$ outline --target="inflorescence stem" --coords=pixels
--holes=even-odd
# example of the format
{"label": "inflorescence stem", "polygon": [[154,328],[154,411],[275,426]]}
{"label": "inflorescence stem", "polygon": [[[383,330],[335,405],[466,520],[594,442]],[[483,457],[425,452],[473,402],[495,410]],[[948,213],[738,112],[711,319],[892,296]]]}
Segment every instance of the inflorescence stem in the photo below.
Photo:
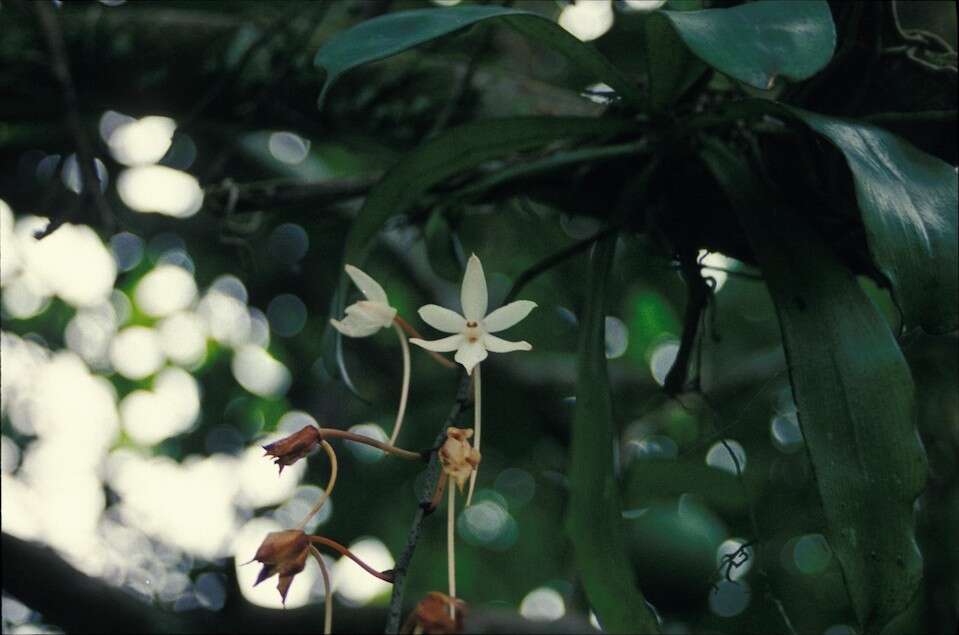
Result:
{"label": "inflorescence stem", "polygon": [[403,374],[400,400],[396,418],[391,436],[389,440],[389,445],[394,445],[399,434],[403,421],[406,408],[409,390],[411,366],[409,345],[405,334],[397,321],[398,318],[394,318],[393,327],[396,332],[400,342],[402,352],[403,366]]}
{"label": "inflorescence stem", "polygon": [[[478,452],[480,451],[481,431],[481,370],[482,363],[477,363],[473,371],[474,393],[474,447]],[[478,466],[470,474],[469,488],[466,503],[466,507],[470,506],[474,491],[478,472]]]}

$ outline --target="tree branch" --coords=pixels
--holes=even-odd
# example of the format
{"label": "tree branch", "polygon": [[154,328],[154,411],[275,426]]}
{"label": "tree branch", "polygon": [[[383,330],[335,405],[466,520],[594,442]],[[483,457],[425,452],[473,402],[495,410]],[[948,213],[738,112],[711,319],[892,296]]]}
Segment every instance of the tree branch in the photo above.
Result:
{"label": "tree branch", "polygon": [[228,179],[207,187],[204,192],[206,201],[224,209],[232,211],[246,211],[291,206],[321,206],[365,195],[380,178],[378,173],[354,177],[329,179],[311,182],[283,179],[237,184]]}

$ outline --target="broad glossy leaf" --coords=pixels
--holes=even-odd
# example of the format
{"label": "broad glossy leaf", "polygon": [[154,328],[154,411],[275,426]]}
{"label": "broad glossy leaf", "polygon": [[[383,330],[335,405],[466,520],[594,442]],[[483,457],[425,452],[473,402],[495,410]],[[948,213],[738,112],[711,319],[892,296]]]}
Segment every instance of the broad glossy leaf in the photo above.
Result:
{"label": "broad glossy leaf", "polygon": [[658,633],[657,621],[648,609],[628,559],[619,488],[613,469],[614,424],[605,353],[606,287],[617,237],[613,236],[600,241],[593,249],[589,262],[588,296],[582,319],[577,364],[576,402],[574,410],[569,477],[570,497],[566,526],[574,548],[574,556],[589,602],[606,633]]}
{"label": "broad glossy leaf", "polygon": [[897,136],[873,125],[829,117],[790,107],[792,114],[831,142],[843,153],[854,177],[856,194],[872,255],[878,267],[889,279],[909,323],[920,324],[929,332],[940,333],[956,329],[959,325],[959,237],[957,233],[957,210],[959,206],[959,191],[956,169],[939,159],[921,151]]}
{"label": "broad glossy leaf", "polygon": [[394,55],[486,20],[495,20],[511,27],[543,45],[563,55],[573,63],[607,84],[628,102],[638,108],[642,105],[641,94],[637,87],[590,44],[582,42],[547,17],[538,14],[499,6],[466,5],[448,8],[422,9],[390,13],[361,23],[332,37],[318,52],[314,60],[315,65],[324,69],[327,73],[319,101],[321,107],[330,88],[343,73],[362,65]]}
{"label": "broad glossy leaf", "polygon": [[827,2],[819,0],[765,0],[727,8],[685,12],[677,11],[660,11],[650,17],[654,20],[661,20],[675,29],[679,37],[696,56],[717,70],[759,89],[770,89],[779,76],[795,81],[808,78],[826,66],[832,56],[836,42],[836,31]]}
{"label": "broad glossy leaf", "polygon": [[870,251],[876,265],[890,281],[907,323],[920,325],[929,333],[945,333],[959,328],[959,240],[957,216],[959,207],[959,185],[956,168],[918,149],[899,137],[877,126],[857,121],[826,116],[765,100],[744,100],[732,105],[731,109],[747,115],[769,114],[802,124],[829,140],[844,156],[853,176],[856,195]]}
{"label": "broad glossy leaf", "polygon": [[762,269],[778,313],[799,420],[827,521],[829,542],[840,563],[851,602],[865,633],[878,632],[906,608],[918,590],[922,575],[922,559],[915,540],[914,501],[923,488],[927,472],[925,456],[916,431],[913,384],[909,368],[886,321],[864,293],[855,278],[804,220],[804,213],[761,195],[761,185],[742,160],[718,143],[710,143],[703,152],[705,162],[731,200]]}

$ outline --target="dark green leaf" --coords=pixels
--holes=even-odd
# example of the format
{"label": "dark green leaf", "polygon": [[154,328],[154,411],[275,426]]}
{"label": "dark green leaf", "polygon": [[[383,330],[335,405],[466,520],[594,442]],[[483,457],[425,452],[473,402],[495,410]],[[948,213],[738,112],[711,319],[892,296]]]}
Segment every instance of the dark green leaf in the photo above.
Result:
{"label": "dark green leaf", "polygon": [[851,171],[869,248],[876,265],[890,281],[907,323],[918,324],[931,333],[949,332],[959,327],[959,241],[957,217],[959,206],[959,189],[956,168],[920,150],[893,134],[871,124],[826,116],[765,100],[745,100],[734,104],[733,109],[744,114],[770,114],[799,122],[826,138],[842,152]]}
{"label": "dark green leaf", "polygon": [[569,473],[570,497],[566,526],[574,547],[574,556],[589,602],[606,633],[658,633],[657,621],[648,609],[642,592],[637,585],[627,557],[619,487],[613,469],[613,448],[614,430],[611,399],[605,353],[606,288],[616,242],[615,235],[599,241],[591,253],[587,302],[581,323],[577,368],[577,381]]}
{"label": "dark green leaf", "polygon": [[878,267],[889,279],[905,314],[907,322],[921,324],[928,332],[941,333],[959,328],[959,266],[957,224],[959,198],[956,169],[937,158],[921,151],[893,134],[872,125],[828,117],[790,107],[790,112],[811,128],[828,139],[843,153],[854,177],[856,194],[872,255]]}
{"label": "dark green leaf", "polygon": [[330,88],[339,76],[353,68],[391,56],[488,19],[496,19],[568,58],[571,62],[607,84],[628,102],[638,108],[642,105],[640,90],[590,44],[582,42],[547,17],[534,13],[496,6],[467,5],[448,8],[422,9],[391,13],[362,23],[331,38],[317,53],[314,63],[327,73],[319,101],[321,107]]}
{"label": "dark green leaf", "polygon": [[829,541],[840,562],[851,602],[865,632],[875,634],[906,608],[918,590],[922,575],[922,559],[916,544],[913,505],[927,478],[925,456],[916,431],[912,377],[909,368],[884,318],[863,292],[855,278],[807,224],[804,213],[762,195],[762,186],[742,160],[720,144],[711,142],[703,152],[703,158],[733,204],[762,269],[777,310],[801,426],[827,520]]}
{"label": "dark green leaf", "polygon": [[781,76],[795,81],[810,77],[823,68],[831,59],[836,43],[836,32],[828,4],[824,1],[765,0],[728,8],[686,12],[660,11],[653,15],[651,22],[660,20],[671,26],[689,49],[699,58],[717,70],[759,89],[770,89],[777,78]]}
{"label": "dark green leaf", "polygon": [[711,508],[723,515],[736,515],[744,513],[747,508],[743,488],[734,475],[700,463],[683,462],[675,460],[658,460],[654,459],[637,461],[633,463],[626,480],[626,489],[624,493],[624,507],[628,510],[645,507],[652,501],[667,498],[675,499],[686,493],[696,494]]}
{"label": "dark green leaf", "polygon": [[694,55],[680,38],[667,19],[656,19],[654,14],[645,22],[645,40],[649,82],[649,107],[654,112],[663,112],[683,94],[707,69],[707,65]]}
{"label": "dark green leaf", "polygon": [[457,255],[455,235],[441,210],[437,210],[432,213],[424,228],[425,243],[430,266],[435,274],[457,284],[462,278],[465,264],[461,263]]}

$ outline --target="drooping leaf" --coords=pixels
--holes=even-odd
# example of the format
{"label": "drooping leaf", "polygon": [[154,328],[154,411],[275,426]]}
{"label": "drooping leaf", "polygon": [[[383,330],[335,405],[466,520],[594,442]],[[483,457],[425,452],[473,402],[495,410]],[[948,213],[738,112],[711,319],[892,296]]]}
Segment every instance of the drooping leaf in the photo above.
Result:
{"label": "drooping leaf", "polygon": [[853,174],[856,194],[872,256],[880,270],[888,277],[901,304],[907,322],[921,324],[928,332],[940,333],[959,328],[959,237],[957,233],[957,209],[959,205],[959,190],[956,169],[939,159],[921,151],[895,135],[873,125],[829,117],[790,107],[792,114],[834,144],[843,154]]}
{"label": "drooping leaf", "polygon": [[701,156],[732,202],[763,271],[778,314],[799,419],[828,526],[828,538],[842,569],[851,603],[866,634],[878,632],[906,608],[918,590],[922,575],[922,559],[916,543],[913,505],[926,479],[926,459],[916,431],[913,384],[909,368],[887,323],[825,241],[815,235],[802,212],[763,195],[762,185],[740,158],[718,143],[709,143]]}
{"label": "drooping leaf", "polygon": [[574,556],[589,602],[606,633],[658,633],[657,621],[648,608],[628,561],[619,488],[613,469],[613,447],[614,431],[612,406],[605,354],[606,287],[617,237],[610,236],[596,244],[589,260],[588,296],[581,323],[577,367],[577,380],[569,472],[570,494],[566,528],[574,547]]}
{"label": "drooping leaf", "polygon": [[606,83],[629,103],[638,108],[642,106],[641,95],[637,87],[590,44],[582,42],[547,17],[539,14],[499,6],[465,5],[448,8],[422,9],[390,13],[361,23],[332,37],[317,53],[314,60],[315,65],[324,69],[327,73],[319,101],[321,109],[330,88],[341,75],[356,67],[392,56],[422,44],[463,29],[479,22],[492,19],[507,25],[543,45],[559,53],[600,81]]}
{"label": "drooping leaf", "polygon": [[762,0],[733,7],[698,11],[660,11],[653,15],[651,21],[660,20],[674,29],[679,37],[697,57],[717,70],[759,89],[770,89],[779,76],[795,81],[808,78],[823,68],[831,59],[836,43],[836,31],[827,2],[818,0],[797,1],[783,0]]}
{"label": "drooping leaf", "polygon": [[907,323],[920,325],[929,333],[945,333],[959,328],[959,238],[957,217],[959,206],[959,185],[956,168],[920,150],[893,134],[874,125],[846,119],[831,117],[764,100],[742,100],[731,107],[744,114],[769,114],[802,124],[828,140],[843,154],[853,176],[856,195],[870,251],[876,265],[890,281]]}

